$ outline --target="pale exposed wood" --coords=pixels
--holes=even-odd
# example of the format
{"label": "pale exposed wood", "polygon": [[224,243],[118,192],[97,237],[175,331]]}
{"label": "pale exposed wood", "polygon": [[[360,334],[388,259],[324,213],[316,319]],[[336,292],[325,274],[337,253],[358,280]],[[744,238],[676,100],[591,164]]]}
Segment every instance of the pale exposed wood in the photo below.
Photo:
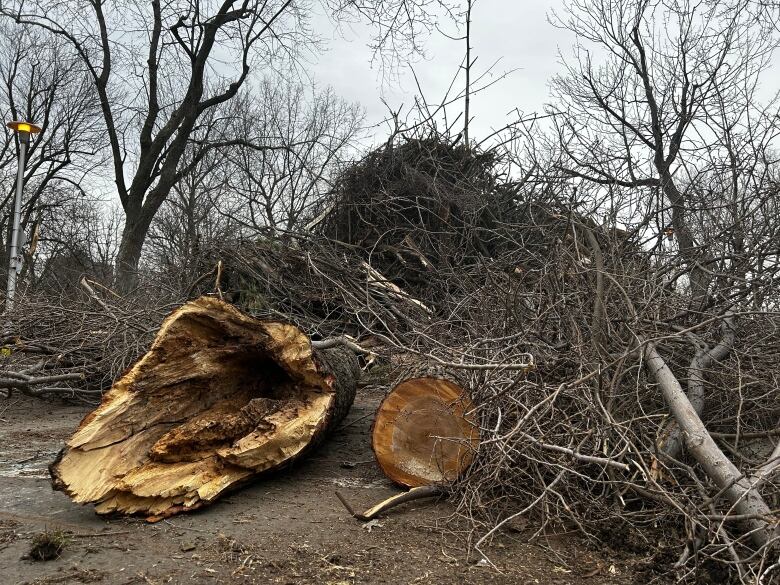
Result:
{"label": "pale exposed wood", "polygon": [[100,406],[86,417],[50,469],[55,488],[63,490],[77,503],[94,503],[97,513],[147,514],[161,517],[202,507],[229,490],[266,471],[276,469],[298,458],[344,415],[353,400],[358,371],[354,354],[343,348],[314,352],[307,336],[296,327],[285,323],[257,321],[218,299],[204,297],[178,308],[164,321],[151,348],[107,393]]}
{"label": "pale exposed wood", "polygon": [[412,297],[392,282],[377,270],[366,262],[361,262],[366,273],[369,286],[385,289],[394,298],[405,301],[422,309],[429,314],[434,313],[431,309],[421,301]]}
{"label": "pale exposed wood", "polygon": [[[715,363],[724,359],[731,352],[735,339],[736,331],[733,317],[727,317],[721,326],[723,337],[721,341],[712,348],[695,338],[697,345],[695,354],[690,363],[688,370],[688,383],[687,396],[696,413],[701,416],[704,410],[706,400],[705,387],[705,378],[707,370]],[[674,418],[665,434],[660,446],[665,454],[672,458],[679,458],[684,441],[681,430]]]}
{"label": "pale exposed wood", "polygon": [[473,409],[473,405],[462,388],[450,381],[441,378],[423,377],[406,380],[395,387],[383,402],[378,411],[372,433],[372,444],[378,463],[388,478],[406,487],[415,487],[453,481],[470,465],[479,444],[479,433],[469,414]]}
{"label": "pale exposed wood", "polygon": [[408,491],[392,496],[382,501],[363,512],[357,512],[340,492],[336,491],[336,495],[350,514],[355,518],[362,521],[369,521],[380,515],[380,514],[404,503],[426,498],[441,496],[446,494],[447,490],[444,486],[436,485],[426,485],[412,488]]}

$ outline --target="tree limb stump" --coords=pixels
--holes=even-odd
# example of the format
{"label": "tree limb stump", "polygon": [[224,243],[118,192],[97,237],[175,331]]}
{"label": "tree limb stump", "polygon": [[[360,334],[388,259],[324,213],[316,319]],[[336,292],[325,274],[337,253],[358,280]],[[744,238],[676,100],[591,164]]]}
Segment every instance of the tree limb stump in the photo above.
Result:
{"label": "tree limb stump", "polygon": [[746,477],[742,473],[721,450],[710,435],[677,379],[653,343],[646,343],[644,350],[646,366],[658,385],[664,398],[682,433],[686,448],[701,466],[707,475],[720,489],[725,498],[739,515],[749,518],[745,523],[754,544],[760,548],[774,541],[780,534],[779,526],[768,523],[766,519],[774,517],[772,512],[758,490],[757,483]]}

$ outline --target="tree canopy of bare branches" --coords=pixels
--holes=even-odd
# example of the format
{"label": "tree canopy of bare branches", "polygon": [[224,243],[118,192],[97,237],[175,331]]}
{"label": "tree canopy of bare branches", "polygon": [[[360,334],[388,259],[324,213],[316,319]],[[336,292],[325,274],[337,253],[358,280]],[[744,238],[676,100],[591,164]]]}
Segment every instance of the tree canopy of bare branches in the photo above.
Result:
{"label": "tree canopy of bare branches", "polygon": [[[135,282],[137,266],[152,220],[173,188],[210,149],[250,144],[262,150],[268,137],[249,134],[232,135],[217,125],[199,145],[199,153],[183,164],[184,155],[205,115],[236,97],[254,69],[272,65],[281,58],[294,60],[316,40],[308,26],[312,3],[287,0],[181,0],[165,3],[155,0],[116,6],[100,0],[63,0],[47,6],[13,2],[4,5],[1,13],[21,24],[37,27],[71,44],[92,82],[102,113],[113,166],[117,194],[125,214],[125,224],[117,260],[117,278],[120,289],[129,290]],[[368,18],[377,28],[375,49],[380,55],[419,50],[418,36],[431,27],[430,9],[443,3],[415,0],[373,0],[364,2],[325,1],[325,6],[344,19],[350,16]]]}

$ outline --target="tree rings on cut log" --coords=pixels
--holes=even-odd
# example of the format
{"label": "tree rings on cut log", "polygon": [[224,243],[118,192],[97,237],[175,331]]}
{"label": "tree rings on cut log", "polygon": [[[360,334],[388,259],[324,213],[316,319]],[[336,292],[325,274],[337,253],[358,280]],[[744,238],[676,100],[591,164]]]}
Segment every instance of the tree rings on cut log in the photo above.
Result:
{"label": "tree rings on cut log", "polygon": [[202,507],[252,478],[291,463],[317,444],[346,414],[353,401],[359,370],[354,353],[343,348],[313,351],[308,337],[295,326],[281,322],[259,321],[214,298],[202,297],[175,310],[165,319],[149,351],[116,382],[95,411],[87,415],[50,468],[54,486],[79,503],[93,503],[98,513],[142,514],[159,518]]}
{"label": "tree rings on cut log", "polygon": [[386,476],[396,483],[408,487],[413,487],[455,481],[471,463],[479,443],[479,432],[470,415],[474,406],[463,389],[455,383],[441,378],[422,377],[406,380],[396,386],[381,404],[377,413],[372,432],[372,446],[378,462]]}

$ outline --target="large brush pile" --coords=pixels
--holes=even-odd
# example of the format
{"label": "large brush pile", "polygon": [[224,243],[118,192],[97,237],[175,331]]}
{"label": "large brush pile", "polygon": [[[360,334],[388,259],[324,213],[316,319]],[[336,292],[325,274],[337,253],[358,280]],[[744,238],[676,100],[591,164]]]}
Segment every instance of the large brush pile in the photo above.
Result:
{"label": "large brush pile", "polygon": [[[471,544],[489,557],[488,545],[494,534],[523,518],[531,519],[539,535],[550,530],[572,530],[649,558],[648,573],[676,571],[682,580],[736,578],[745,582],[776,573],[777,538],[771,534],[780,506],[780,453],[771,454],[780,437],[777,358],[780,345],[780,320],[775,313],[755,310],[752,296],[724,289],[701,310],[691,311],[686,290],[671,285],[662,276],[685,268],[674,259],[658,259],[636,242],[641,234],[605,226],[577,208],[555,182],[511,183],[494,153],[474,152],[433,134],[384,146],[343,174],[332,199],[324,202],[313,231],[286,239],[243,242],[212,251],[213,274],[193,279],[190,296],[216,292],[254,316],[291,321],[313,338],[352,336],[367,350],[387,356],[395,371],[426,365],[457,374],[471,389],[482,441],[468,474],[452,486],[459,516],[472,521]],[[741,515],[727,488],[713,480],[680,434],[658,379],[648,365],[646,349],[652,344],[682,389],[697,400],[707,434],[767,503],[769,514]],[[103,320],[101,331],[130,331],[131,323],[118,313],[115,320],[87,293],[83,299]],[[98,296],[111,311],[121,304],[102,293]],[[43,358],[52,374],[60,371],[53,357]]]}
{"label": "large brush pile", "polygon": [[0,386],[8,396],[15,392],[41,397],[56,397],[93,403],[98,401],[114,380],[144,352],[165,315],[183,301],[173,291],[145,290],[126,297],[121,297],[93,282],[83,279],[82,286],[75,286],[67,290],[22,290],[13,310],[5,315],[7,320],[6,333],[2,338],[2,356],[0,360]]}
{"label": "large brush pile", "polygon": [[572,210],[559,190],[507,184],[494,155],[476,154],[441,139],[416,139],[381,148],[345,174],[317,233],[298,237],[292,247],[260,241],[224,251],[226,292],[257,315],[287,314],[306,330],[325,336],[348,334],[406,358],[392,362],[397,370],[423,362],[468,379],[483,440],[469,473],[454,485],[459,515],[473,521],[472,545],[483,552],[496,532],[526,516],[542,532],[568,529],[646,557],[648,576],[675,570],[682,579],[717,579],[727,573],[747,582],[766,572],[776,544],[770,530],[778,516],[745,517],[687,448],[657,379],[650,374],[645,351],[651,342],[685,391],[700,396],[701,419],[718,448],[757,489],[771,511],[780,507],[774,448],[780,416],[775,361],[780,323],[774,314],[750,311],[750,298],[726,302],[726,295],[714,297],[704,311],[691,312],[686,291],[669,285],[662,275],[681,267],[663,264],[635,242],[640,235],[600,225],[586,214]]}
{"label": "large brush pile", "polygon": [[508,250],[504,226],[516,223],[519,212],[514,200],[515,189],[502,177],[501,162],[494,153],[472,150],[461,144],[455,144],[435,133],[428,133],[386,144],[344,171],[337,180],[332,198],[323,204],[331,211],[317,228],[321,235],[350,245],[383,274],[407,290],[425,296],[434,286],[433,274],[479,263]]}
{"label": "large brush pile", "polygon": [[[551,253],[549,268],[524,279],[499,278],[475,292],[469,308],[471,331],[463,353],[494,362],[496,368],[472,371],[471,380],[483,440],[474,465],[456,488],[459,498],[458,515],[473,520],[472,544],[489,556],[488,545],[499,527],[533,526],[538,536],[549,530],[575,530],[591,538],[646,557],[648,577],[674,569],[686,579],[718,578],[733,571],[748,582],[765,569],[757,559],[771,559],[772,543],[756,545],[727,498],[686,448],[669,455],[664,448],[676,426],[657,383],[648,373],[637,339],[657,340],[664,359],[686,388],[699,374],[704,380],[703,422],[719,446],[747,477],[759,477],[759,471],[772,462],[771,450],[780,438],[776,364],[780,322],[775,315],[741,316],[737,338],[723,363],[712,362],[697,374],[690,367],[698,352],[712,350],[725,337],[717,309],[703,317],[687,315],[685,300],[656,285],[633,263],[624,266],[610,249],[603,248],[605,287],[600,295],[592,257],[573,241]],[[501,367],[520,351],[530,351],[538,368],[525,376]],[[780,508],[780,482],[775,474],[757,482],[771,510]],[[776,524],[777,514],[767,520]]]}

